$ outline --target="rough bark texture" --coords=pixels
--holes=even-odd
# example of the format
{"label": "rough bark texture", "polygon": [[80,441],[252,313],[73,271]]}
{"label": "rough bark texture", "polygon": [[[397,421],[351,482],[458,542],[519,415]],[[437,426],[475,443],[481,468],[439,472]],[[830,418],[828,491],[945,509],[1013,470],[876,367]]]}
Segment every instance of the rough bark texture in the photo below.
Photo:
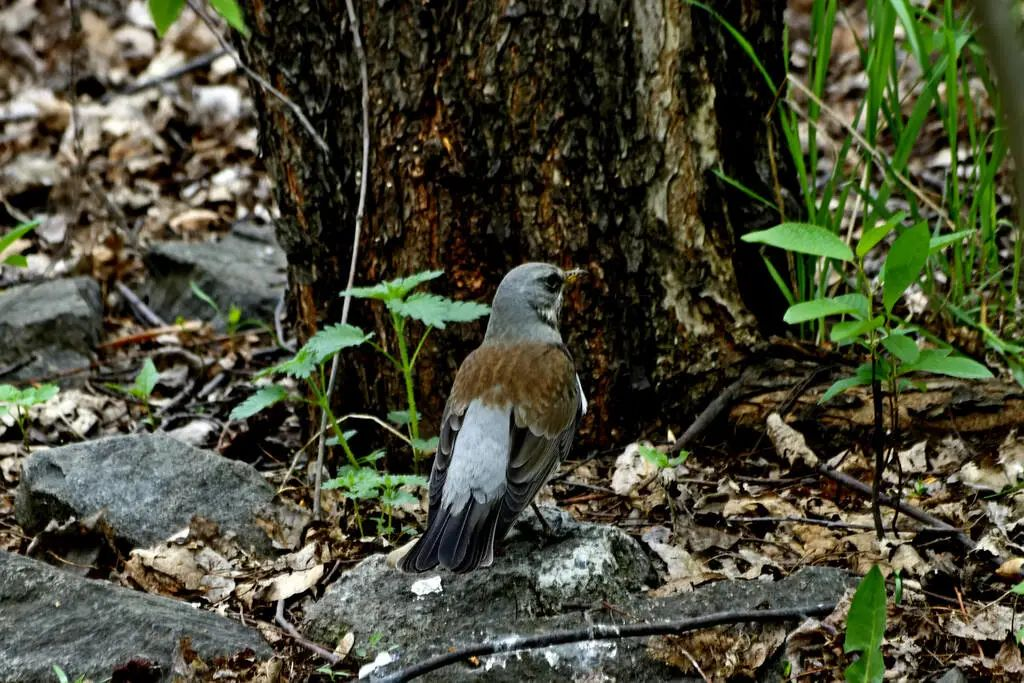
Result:
{"label": "rough bark texture", "polygon": [[[694,410],[734,371],[768,324],[779,320],[782,304],[756,253],[738,242],[737,235],[778,220],[712,175],[717,167],[766,196],[777,196],[766,143],[775,95],[734,40],[710,14],[681,2],[592,0],[588,2],[374,2],[356,1],[369,62],[372,148],[369,195],[357,282],[368,283],[435,267],[448,271],[441,289],[457,298],[489,299],[506,269],[529,259],[583,267],[593,276],[568,299],[563,324],[593,408],[583,432],[594,445],[620,440],[660,413],[675,423]],[[333,149],[327,159],[283,105],[254,88],[281,213],[278,234],[289,259],[293,310],[303,334],[338,316],[357,198],[361,142],[358,68],[342,0],[279,2],[252,0],[247,9],[253,36],[244,48],[251,65],[301,106]],[[480,338],[483,326],[465,326],[439,334],[422,360],[418,386],[429,431],[438,419],[456,365]],[[783,75],[781,39],[783,3],[715,2],[715,9],[746,35],[778,83]],[[401,394],[394,374],[379,358],[353,356],[342,381],[349,406],[383,411]],[[386,323],[379,309],[363,304],[355,309],[356,323],[379,328]]]}

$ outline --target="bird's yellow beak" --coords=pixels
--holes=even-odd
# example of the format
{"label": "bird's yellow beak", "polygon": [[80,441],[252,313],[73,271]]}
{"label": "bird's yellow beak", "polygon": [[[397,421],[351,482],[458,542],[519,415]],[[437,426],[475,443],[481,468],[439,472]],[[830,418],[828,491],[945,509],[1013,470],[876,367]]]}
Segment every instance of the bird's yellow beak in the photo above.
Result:
{"label": "bird's yellow beak", "polygon": [[589,274],[584,269],[576,268],[564,271],[564,278],[565,284],[571,284]]}

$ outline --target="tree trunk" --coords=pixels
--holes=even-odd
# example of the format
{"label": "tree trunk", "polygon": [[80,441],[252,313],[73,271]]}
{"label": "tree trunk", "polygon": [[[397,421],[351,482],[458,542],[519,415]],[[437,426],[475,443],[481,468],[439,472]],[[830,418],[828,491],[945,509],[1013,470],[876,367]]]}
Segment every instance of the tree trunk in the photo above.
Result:
{"label": "tree trunk", "polygon": [[[592,276],[567,299],[562,326],[592,405],[583,433],[593,446],[621,441],[658,416],[677,425],[732,376],[768,327],[779,323],[783,304],[755,249],[737,241],[738,234],[777,223],[778,214],[752,202],[712,174],[717,168],[767,197],[787,196],[790,173],[769,161],[775,93],[719,20],[685,2],[480,2],[355,2],[369,68],[371,161],[366,217],[359,255],[357,285],[433,268],[445,268],[446,276],[434,289],[457,298],[488,300],[505,271],[527,259],[584,267]],[[289,258],[292,310],[302,337],[339,316],[357,202],[361,146],[359,69],[343,1],[251,2],[247,9],[252,36],[244,50],[248,63],[301,107],[332,148],[327,158],[284,105],[254,84],[263,143],[277,188],[279,238]],[[427,344],[417,380],[428,430],[435,428],[456,366],[483,334],[478,324],[447,329]],[[383,412],[400,404],[400,381],[384,359],[367,354],[348,355],[338,397],[344,408]],[[776,82],[783,83],[782,3],[714,2],[715,9],[746,36]],[[370,329],[385,329],[382,309],[361,301],[353,321]]]}

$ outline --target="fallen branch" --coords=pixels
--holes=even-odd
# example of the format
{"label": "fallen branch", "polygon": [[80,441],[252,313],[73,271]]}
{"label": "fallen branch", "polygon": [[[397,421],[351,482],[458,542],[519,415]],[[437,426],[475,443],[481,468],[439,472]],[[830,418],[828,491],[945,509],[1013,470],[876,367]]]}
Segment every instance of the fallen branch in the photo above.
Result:
{"label": "fallen branch", "polygon": [[332,664],[337,664],[343,659],[340,656],[327,650],[316,643],[307,639],[297,630],[295,626],[288,621],[284,613],[284,600],[282,599],[277,601],[275,621],[296,643],[326,660]]}
{"label": "fallen branch", "polygon": [[[821,474],[844,486],[870,498],[872,494],[872,487],[846,474],[833,469],[823,462],[806,443],[802,434],[785,423],[777,413],[772,413],[767,419],[767,432],[778,454],[792,462],[799,460]],[[974,550],[978,545],[965,532],[933,515],[921,509],[884,494],[879,494],[877,499],[880,504],[891,508],[931,527],[935,530],[948,533],[954,538],[969,552]],[[996,557],[996,563],[1001,565],[1003,558]]]}
{"label": "fallen branch", "polygon": [[707,406],[684,433],[675,442],[668,446],[667,453],[671,454],[681,450],[691,443],[698,437],[728,408],[744,387],[752,381],[756,373],[752,368],[747,368],[738,379],[728,386],[713,400]]}
{"label": "fallen branch", "polygon": [[175,80],[188,73],[207,67],[222,56],[229,54],[228,50],[222,48],[208,52],[169,70],[165,72],[136,82],[127,86],[120,90],[108,93],[103,96],[101,101],[104,105],[115,97],[131,95],[157,86],[169,81]]}
{"label": "fallen branch", "polygon": [[655,623],[617,624],[594,624],[581,628],[528,636],[512,636],[500,637],[429,658],[384,677],[373,679],[382,683],[396,683],[413,679],[435,670],[471,657],[514,652],[576,642],[617,639],[661,635],[676,635],[695,630],[736,623],[760,623],[797,620],[811,616],[823,616],[831,613],[836,607],[835,603],[818,603],[797,608],[727,611],[714,613],[692,618]]}

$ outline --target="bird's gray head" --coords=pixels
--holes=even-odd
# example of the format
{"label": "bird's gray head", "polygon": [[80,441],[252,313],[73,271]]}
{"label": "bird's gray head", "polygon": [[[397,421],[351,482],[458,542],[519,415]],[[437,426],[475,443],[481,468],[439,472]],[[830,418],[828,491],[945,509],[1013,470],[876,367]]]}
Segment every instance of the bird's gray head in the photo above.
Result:
{"label": "bird's gray head", "polygon": [[502,341],[517,340],[561,342],[558,326],[564,285],[583,271],[565,271],[553,265],[533,262],[521,265],[510,271],[500,283],[492,303],[492,310],[485,337],[486,341]]}

